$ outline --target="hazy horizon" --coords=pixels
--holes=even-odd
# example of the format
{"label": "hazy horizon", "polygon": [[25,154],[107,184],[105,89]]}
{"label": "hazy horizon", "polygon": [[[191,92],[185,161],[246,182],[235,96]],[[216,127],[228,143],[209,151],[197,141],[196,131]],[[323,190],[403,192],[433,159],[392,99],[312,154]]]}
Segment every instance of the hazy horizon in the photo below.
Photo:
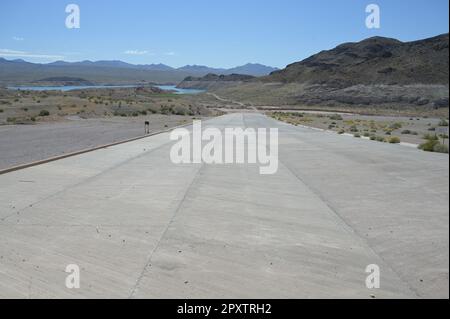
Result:
{"label": "hazy horizon", "polygon": [[[164,64],[176,68],[188,65],[203,65],[214,68],[230,68],[251,63],[258,63],[269,66],[283,68],[289,64],[303,59],[322,50],[330,49],[344,42],[355,42],[374,36],[383,36],[405,41],[412,41],[448,33],[448,1],[441,0],[431,1],[419,0],[409,1],[407,8],[402,3],[383,0],[374,2],[359,0],[342,3],[331,1],[314,2],[282,0],[271,4],[252,0],[241,2],[233,0],[226,3],[216,3],[200,0],[187,3],[180,1],[165,3],[133,0],[126,3],[105,1],[74,1],[80,8],[80,29],[68,29],[65,25],[67,2],[43,1],[39,3],[25,0],[13,1],[6,0],[0,6],[0,56],[9,60],[20,59],[35,63],[47,63],[61,60],[70,62],[109,60],[118,60],[133,64]],[[379,4],[381,12],[381,28],[369,29],[364,25],[367,14],[364,8],[371,3]]]}

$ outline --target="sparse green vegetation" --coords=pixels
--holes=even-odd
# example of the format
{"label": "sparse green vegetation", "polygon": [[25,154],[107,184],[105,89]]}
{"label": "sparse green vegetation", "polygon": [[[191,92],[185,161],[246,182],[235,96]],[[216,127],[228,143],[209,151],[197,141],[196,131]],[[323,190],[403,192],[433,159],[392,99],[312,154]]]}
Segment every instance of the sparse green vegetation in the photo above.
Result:
{"label": "sparse green vegetation", "polygon": [[[303,125],[325,129],[334,131],[338,134],[350,133],[354,136],[367,138],[373,141],[376,141],[395,144],[403,142],[410,143],[419,144],[424,141],[420,136],[426,132],[430,128],[436,129],[439,120],[432,118],[424,123],[424,121],[417,123],[415,117],[390,117],[378,116],[376,117],[352,115],[339,115],[343,118],[339,123],[334,114],[325,115],[321,113],[316,114],[311,112],[306,113],[296,112],[287,112],[277,111],[267,113],[276,119],[295,126],[299,125]],[[303,114],[302,119],[297,115]],[[412,123],[406,121],[413,119]],[[440,138],[444,139],[447,137],[443,136]]]}
{"label": "sparse green vegetation", "polygon": [[408,129],[404,130],[401,132],[401,134],[406,135],[417,135],[419,134],[415,131],[412,131]]}
{"label": "sparse green vegetation", "polygon": [[438,126],[443,127],[448,127],[449,125],[449,124],[445,119],[441,119],[438,125]]}
{"label": "sparse green vegetation", "polygon": [[334,114],[336,115],[331,115],[329,118],[332,120],[343,120],[342,116],[339,114]]}
{"label": "sparse green vegetation", "polygon": [[393,136],[389,138],[388,139],[387,141],[392,144],[397,144],[401,142],[400,138],[395,136]]}
{"label": "sparse green vegetation", "polygon": [[51,115],[49,114],[51,113],[47,110],[42,110],[39,112],[39,116],[44,117]]}
{"label": "sparse green vegetation", "polygon": [[176,106],[178,107],[173,108],[173,113],[177,115],[186,115],[186,113],[187,113],[185,108],[180,106]]}
{"label": "sparse green vegetation", "polygon": [[396,130],[402,128],[402,123],[398,122],[396,122],[392,124],[388,127],[392,130]]}
{"label": "sparse green vegetation", "polygon": [[448,146],[443,144],[436,144],[433,148],[433,152],[442,153],[447,153],[447,154],[449,153]]}
{"label": "sparse green vegetation", "polygon": [[419,145],[419,149],[421,149],[425,151],[431,152],[448,153],[448,147],[445,145],[440,143],[439,137],[435,135],[430,134],[426,134],[423,138],[427,141]]}

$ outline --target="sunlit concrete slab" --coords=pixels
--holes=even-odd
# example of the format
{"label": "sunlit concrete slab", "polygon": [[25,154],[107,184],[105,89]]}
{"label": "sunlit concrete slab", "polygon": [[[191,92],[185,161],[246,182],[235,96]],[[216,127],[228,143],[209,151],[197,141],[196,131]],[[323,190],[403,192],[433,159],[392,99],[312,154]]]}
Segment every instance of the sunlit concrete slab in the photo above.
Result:
{"label": "sunlit concrete slab", "polygon": [[[287,125],[261,115],[248,113],[227,115],[205,122],[206,127],[279,127],[279,168],[275,175],[261,175],[257,164],[208,165],[204,164],[173,164],[168,156],[173,143],[167,133],[6,174],[0,176],[0,296],[6,298],[262,298],[425,298],[429,297],[448,298],[449,245],[448,156],[423,152],[412,148],[369,141]],[[379,265],[381,273],[381,289],[367,289],[365,268],[370,264]],[[70,264],[80,265],[81,288],[67,289],[65,267]]]}

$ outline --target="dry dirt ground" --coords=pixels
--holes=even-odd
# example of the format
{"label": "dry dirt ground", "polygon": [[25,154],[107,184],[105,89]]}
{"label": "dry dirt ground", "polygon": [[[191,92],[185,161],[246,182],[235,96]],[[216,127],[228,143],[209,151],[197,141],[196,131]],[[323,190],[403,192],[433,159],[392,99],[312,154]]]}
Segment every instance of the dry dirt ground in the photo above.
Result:
{"label": "dry dirt ground", "polygon": [[[369,137],[373,135],[379,136],[387,139],[391,137],[398,137],[401,142],[416,144],[420,144],[424,142],[424,135],[429,134],[441,134],[444,130],[448,136],[448,119],[444,118],[415,117],[403,116],[362,115],[353,113],[339,113],[315,111],[280,111],[276,112],[268,112],[267,114],[275,118],[294,125],[302,125],[339,132]],[[448,138],[444,141],[448,146]],[[443,125],[447,122],[447,126]]]}
{"label": "dry dirt ground", "polygon": [[0,89],[0,124],[15,124],[62,121],[69,116],[78,116],[82,118],[136,117],[150,114],[181,115],[195,116],[200,115],[213,115],[214,111],[208,109],[193,101],[193,97],[186,95],[175,94],[169,91],[163,91],[156,88],[146,87],[144,88],[88,89],[63,92],[59,91],[20,91]]}
{"label": "dry dirt ground", "polygon": [[[6,125],[0,126],[0,169],[44,159],[54,156],[98,146],[144,135],[144,121],[150,121],[150,133],[192,122],[193,117],[187,116],[153,114],[148,116],[130,117],[114,117],[102,119],[83,119],[73,116],[61,122],[48,122],[31,125]],[[199,119],[204,117],[194,117]]]}

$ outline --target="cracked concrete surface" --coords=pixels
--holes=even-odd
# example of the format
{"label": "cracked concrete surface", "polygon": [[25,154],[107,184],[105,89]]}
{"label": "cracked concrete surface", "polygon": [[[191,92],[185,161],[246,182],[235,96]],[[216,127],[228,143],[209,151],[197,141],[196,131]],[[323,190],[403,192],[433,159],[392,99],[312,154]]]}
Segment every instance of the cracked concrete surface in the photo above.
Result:
{"label": "cracked concrete surface", "polygon": [[[167,133],[10,173],[0,176],[0,295],[5,298],[346,298],[448,298],[449,245],[448,156],[424,152],[406,147],[369,141],[287,125],[261,115],[248,113],[226,115],[203,123],[216,127],[279,127],[279,169],[275,175],[260,175],[257,165],[175,165],[170,162],[169,153],[172,144]],[[370,290],[365,287],[365,267],[375,263],[381,268],[381,289]],[[65,266],[76,263],[81,269],[81,289],[65,288]]]}

